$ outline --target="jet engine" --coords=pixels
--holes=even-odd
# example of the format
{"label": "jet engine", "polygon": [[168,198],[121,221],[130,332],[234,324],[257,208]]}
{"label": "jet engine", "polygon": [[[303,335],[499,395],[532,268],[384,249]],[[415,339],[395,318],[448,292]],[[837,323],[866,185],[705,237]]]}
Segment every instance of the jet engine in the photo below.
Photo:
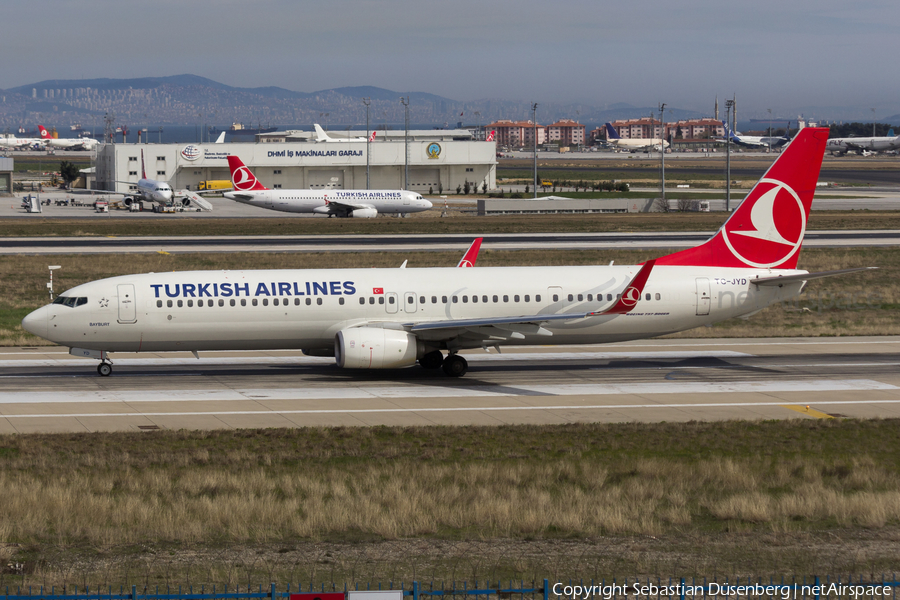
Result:
{"label": "jet engine", "polygon": [[342,368],[365,369],[397,368],[411,366],[425,354],[424,344],[415,335],[402,331],[371,327],[345,328],[335,335],[335,355],[337,365]]}
{"label": "jet engine", "polygon": [[354,218],[373,218],[377,217],[377,209],[373,208],[362,208],[360,209],[356,209],[350,212],[350,216]]}

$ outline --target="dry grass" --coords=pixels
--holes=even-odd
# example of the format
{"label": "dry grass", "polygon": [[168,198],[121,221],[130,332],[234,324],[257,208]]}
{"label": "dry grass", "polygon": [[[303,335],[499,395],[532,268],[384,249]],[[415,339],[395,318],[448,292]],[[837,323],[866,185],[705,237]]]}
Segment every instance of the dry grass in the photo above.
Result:
{"label": "dry grass", "polygon": [[[838,457],[836,451],[854,446],[853,438],[866,430],[890,440],[893,423],[859,424],[851,422],[824,427],[759,425],[769,433],[824,437],[815,442],[840,444],[826,455],[795,455],[808,441],[790,444],[766,457],[751,455],[762,434],[727,455],[672,459],[643,443],[608,452],[597,445],[618,440],[616,428],[596,426],[505,428],[503,432],[471,430],[463,441],[454,428],[381,430],[374,436],[351,430],[301,430],[260,436],[243,448],[238,444],[255,433],[160,433],[156,435],[96,434],[89,440],[81,436],[0,437],[0,505],[4,506],[6,539],[21,542],[111,544],[155,540],[190,544],[267,543],[292,539],[395,539],[415,537],[510,538],[667,534],[675,527],[717,531],[733,523],[799,530],[824,527],[878,527],[900,523],[900,474],[896,461],[865,453]],[[700,445],[722,434],[706,425],[631,427],[639,435],[692,435]],[[321,449],[299,442],[304,438],[321,440]],[[49,448],[36,446],[49,437]],[[478,434],[499,438],[480,441]]]}
{"label": "dry grass", "polygon": [[441,578],[458,579],[681,575],[818,573],[838,569],[890,570],[896,566],[896,546],[900,533],[900,445],[895,421],[825,421],[586,425],[479,428],[350,428],[290,430],[0,436],[0,540],[5,559],[27,563],[30,570],[13,582],[49,585],[253,584],[329,582]]}

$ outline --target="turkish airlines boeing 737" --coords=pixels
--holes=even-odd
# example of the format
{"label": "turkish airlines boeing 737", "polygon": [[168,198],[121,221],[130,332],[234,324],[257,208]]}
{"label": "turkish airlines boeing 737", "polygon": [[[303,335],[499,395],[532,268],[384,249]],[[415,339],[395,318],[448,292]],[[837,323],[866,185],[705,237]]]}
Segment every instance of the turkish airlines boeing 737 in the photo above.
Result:
{"label": "turkish airlines boeing 737", "polygon": [[420,193],[404,190],[281,189],[269,189],[263,186],[246,165],[236,156],[227,156],[234,191],[223,193],[224,197],[241,203],[277,211],[301,213],[310,213],[341,217],[374,218],[380,213],[401,214],[424,211],[432,208],[432,203],[422,197]]}
{"label": "turkish airlines boeing 737", "polygon": [[99,374],[110,375],[109,352],[299,349],[314,355],[333,355],[341,368],[380,369],[406,367],[442,368],[447,375],[462,376],[468,367],[459,350],[510,345],[592,344],[653,337],[751,314],[801,293],[808,280],[844,272],[810,273],[796,269],[828,134],[825,128],[806,128],[797,135],[718,232],[702,245],[632,266],[614,266],[203,271],[126,275],[78,285],[26,316],[22,323],[26,331],[70,348],[73,355],[100,359]]}

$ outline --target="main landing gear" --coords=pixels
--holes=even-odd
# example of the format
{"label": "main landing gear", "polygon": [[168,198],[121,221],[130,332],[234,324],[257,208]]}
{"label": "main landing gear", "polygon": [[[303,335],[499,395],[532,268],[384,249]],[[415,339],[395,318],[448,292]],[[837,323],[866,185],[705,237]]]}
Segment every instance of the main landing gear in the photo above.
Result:
{"label": "main landing gear", "polygon": [[431,370],[441,368],[446,375],[454,377],[461,377],[468,371],[468,364],[464,357],[455,354],[448,355],[445,359],[440,351],[436,350],[424,355],[418,362],[423,368]]}
{"label": "main landing gear", "polygon": [[97,368],[97,371],[100,376],[107,377],[112,373],[112,363],[106,360],[105,360],[99,364]]}

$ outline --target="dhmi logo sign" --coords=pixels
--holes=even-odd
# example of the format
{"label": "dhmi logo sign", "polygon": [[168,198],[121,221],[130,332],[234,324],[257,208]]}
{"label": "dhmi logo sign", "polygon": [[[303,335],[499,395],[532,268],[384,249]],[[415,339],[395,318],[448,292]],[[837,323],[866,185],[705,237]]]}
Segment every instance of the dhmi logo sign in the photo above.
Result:
{"label": "dhmi logo sign", "polygon": [[426,149],[426,152],[429,159],[435,159],[439,158],[442,150],[441,145],[435,142],[428,145]]}

